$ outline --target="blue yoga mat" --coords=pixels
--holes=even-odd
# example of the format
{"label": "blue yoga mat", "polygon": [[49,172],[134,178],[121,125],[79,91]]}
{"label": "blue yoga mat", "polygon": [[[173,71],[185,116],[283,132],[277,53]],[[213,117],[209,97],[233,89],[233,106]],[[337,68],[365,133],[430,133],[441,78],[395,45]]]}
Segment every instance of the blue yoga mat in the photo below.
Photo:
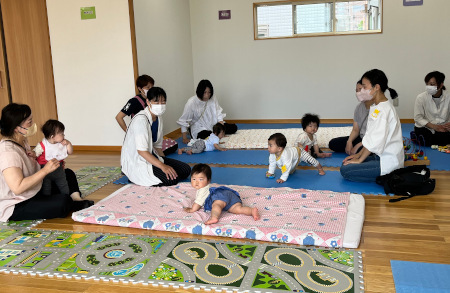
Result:
{"label": "blue yoga mat", "polygon": [[[181,156],[176,153],[167,156],[170,158],[179,160],[186,163],[222,164],[239,165],[268,165],[269,159],[269,154],[267,150],[232,150],[222,151],[214,150],[216,151],[205,152],[198,154],[189,155],[184,152]],[[340,167],[344,158],[348,155],[341,153],[333,153],[332,157],[328,158],[317,158],[320,164],[325,167]],[[300,166],[308,166],[308,163],[301,162]]]}
{"label": "blue yoga mat", "polygon": [[[337,192],[346,192],[372,194],[384,194],[383,187],[374,183],[363,183],[353,182],[346,180],[341,176],[339,171],[327,171],[324,176],[319,175],[317,170],[298,170],[289,176],[288,180],[282,184],[276,183],[276,179],[281,175],[280,170],[277,169],[275,175],[277,176],[273,179],[265,178],[266,168],[230,168],[212,167],[212,178],[211,182],[219,184],[232,185],[239,185],[272,188],[281,187],[302,188],[314,190],[329,190]],[[125,177],[115,181],[114,184],[127,184],[129,180]],[[187,178],[184,182],[189,182],[191,178]]]}
{"label": "blue yoga mat", "polygon": [[426,263],[391,260],[391,264],[395,287],[397,293],[450,293],[450,285],[449,281],[450,277],[450,265],[444,264]]}

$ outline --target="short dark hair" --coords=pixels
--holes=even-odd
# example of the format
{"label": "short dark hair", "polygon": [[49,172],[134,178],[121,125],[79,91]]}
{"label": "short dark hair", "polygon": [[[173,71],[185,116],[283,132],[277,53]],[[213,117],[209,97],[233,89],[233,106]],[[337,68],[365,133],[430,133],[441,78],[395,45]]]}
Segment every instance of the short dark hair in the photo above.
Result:
{"label": "short dark hair", "polygon": [[46,139],[50,138],[52,136],[64,131],[66,129],[65,128],[64,124],[57,120],[50,119],[45,122],[41,129]]}
{"label": "short dark hair", "polygon": [[148,83],[151,83],[152,85],[152,87],[155,83],[154,79],[151,76],[147,75],[140,75],[136,80],[136,87],[141,88],[142,88],[148,85]]}
{"label": "short dark hair", "polygon": [[373,87],[377,84],[379,85],[381,90],[383,93],[387,90],[389,90],[391,98],[394,99],[398,97],[398,95],[396,91],[388,86],[388,81],[387,77],[384,72],[378,69],[373,69],[371,70],[366,72],[361,78],[361,80],[365,78],[370,82]]}
{"label": "short dark hair", "polygon": [[268,140],[274,140],[277,146],[280,147],[285,148],[287,144],[287,140],[285,136],[281,133],[275,133],[271,135]]}
{"label": "short dark hair", "polygon": [[212,84],[209,80],[201,80],[198,85],[196,90],[196,94],[198,98],[202,100],[203,98],[204,93],[207,87],[208,88],[209,88],[211,92],[211,98],[212,98],[214,94],[214,90]]}
{"label": "short dark hair", "polygon": [[307,113],[302,117],[301,121],[303,130],[305,130],[307,126],[311,123],[316,123],[318,128],[320,124],[320,121],[319,116],[314,114],[308,113]]}
{"label": "short dark hair", "polygon": [[223,124],[219,123],[216,123],[213,127],[213,132],[215,135],[219,135],[221,132],[225,132],[225,128]]}
{"label": "short dark hair", "polygon": [[159,101],[160,97],[163,97],[165,102],[166,100],[167,102],[167,97],[166,93],[162,88],[158,87],[152,87],[147,93],[147,99],[150,101]]}
{"label": "short dark hair", "polygon": [[31,109],[27,104],[21,104],[11,103],[6,106],[2,109],[2,113],[1,117],[0,122],[1,135],[8,137],[12,137],[14,133],[15,128],[24,122],[31,114]]}
{"label": "short dark hair", "polygon": [[198,164],[193,167],[191,172],[191,176],[197,174],[203,173],[207,178],[208,182],[209,181],[211,180],[212,172],[212,171],[209,165],[205,164]]}
{"label": "short dark hair", "polygon": [[[445,75],[442,73],[438,71],[434,71],[429,73],[425,76],[424,82],[427,83],[431,80],[430,79],[434,77],[436,81],[438,87],[443,83],[445,79]],[[443,90],[445,90],[446,89],[444,85]]]}

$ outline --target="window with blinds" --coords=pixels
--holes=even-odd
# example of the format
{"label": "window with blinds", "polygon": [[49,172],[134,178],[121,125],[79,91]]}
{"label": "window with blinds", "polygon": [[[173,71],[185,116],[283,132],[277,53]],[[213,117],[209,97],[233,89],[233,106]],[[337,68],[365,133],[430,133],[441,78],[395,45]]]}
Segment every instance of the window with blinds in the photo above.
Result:
{"label": "window with blinds", "polygon": [[296,37],[313,36],[340,35],[345,34],[382,33],[382,0],[347,1],[333,0],[317,1],[277,2],[254,3],[254,31],[255,39],[266,39]]}

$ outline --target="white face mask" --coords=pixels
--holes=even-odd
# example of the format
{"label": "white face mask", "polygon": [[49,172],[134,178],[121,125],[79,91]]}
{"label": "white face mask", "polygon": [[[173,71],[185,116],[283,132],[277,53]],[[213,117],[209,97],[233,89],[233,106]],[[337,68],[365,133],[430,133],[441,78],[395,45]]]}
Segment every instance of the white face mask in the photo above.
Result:
{"label": "white face mask", "polygon": [[18,127],[26,131],[24,132],[26,133],[19,132],[25,137],[29,137],[35,135],[37,132],[37,126],[35,122],[31,127],[27,128],[25,128],[21,126]]}
{"label": "white face mask", "polygon": [[368,101],[373,99],[373,95],[370,94],[371,90],[372,89],[364,90],[366,89],[361,89],[361,91],[356,93],[356,96],[359,101],[362,102]]}
{"label": "white face mask", "polygon": [[144,94],[146,97],[149,90],[147,89],[143,89]]}
{"label": "white face mask", "polygon": [[437,93],[437,86],[428,86],[427,84],[426,89],[427,93],[431,95],[433,95]]}
{"label": "white face mask", "polygon": [[163,115],[166,110],[166,105],[164,104],[151,104],[151,107],[149,107],[150,112],[157,116]]}

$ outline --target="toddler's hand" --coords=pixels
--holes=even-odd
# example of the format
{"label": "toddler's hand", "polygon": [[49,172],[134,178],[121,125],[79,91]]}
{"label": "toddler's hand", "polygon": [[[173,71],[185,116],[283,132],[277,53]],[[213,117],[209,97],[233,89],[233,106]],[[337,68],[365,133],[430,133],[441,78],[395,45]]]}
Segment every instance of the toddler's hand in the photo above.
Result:
{"label": "toddler's hand", "polygon": [[319,170],[319,175],[325,175],[325,173],[323,169],[319,169],[318,172]]}
{"label": "toddler's hand", "polygon": [[286,182],[282,179],[277,179],[276,182],[279,183],[283,183]]}
{"label": "toddler's hand", "polygon": [[191,208],[187,207],[185,207],[182,209],[186,212],[191,213]]}
{"label": "toddler's hand", "polygon": [[227,149],[226,148],[222,148],[219,150],[223,151],[227,151]]}
{"label": "toddler's hand", "polygon": [[66,139],[65,139],[60,143],[63,145],[69,145],[70,143],[71,142]]}
{"label": "toddler's hand", "polygon": [[274,174],[272,174],[268,172],[266,172],[266,178],[272,179],[275,178]]}
{"label": "toddler's hand", "polygon": [[28,151],[27,154],[28,156],[34,159],[37,159],[36,153],[33,151]]}

